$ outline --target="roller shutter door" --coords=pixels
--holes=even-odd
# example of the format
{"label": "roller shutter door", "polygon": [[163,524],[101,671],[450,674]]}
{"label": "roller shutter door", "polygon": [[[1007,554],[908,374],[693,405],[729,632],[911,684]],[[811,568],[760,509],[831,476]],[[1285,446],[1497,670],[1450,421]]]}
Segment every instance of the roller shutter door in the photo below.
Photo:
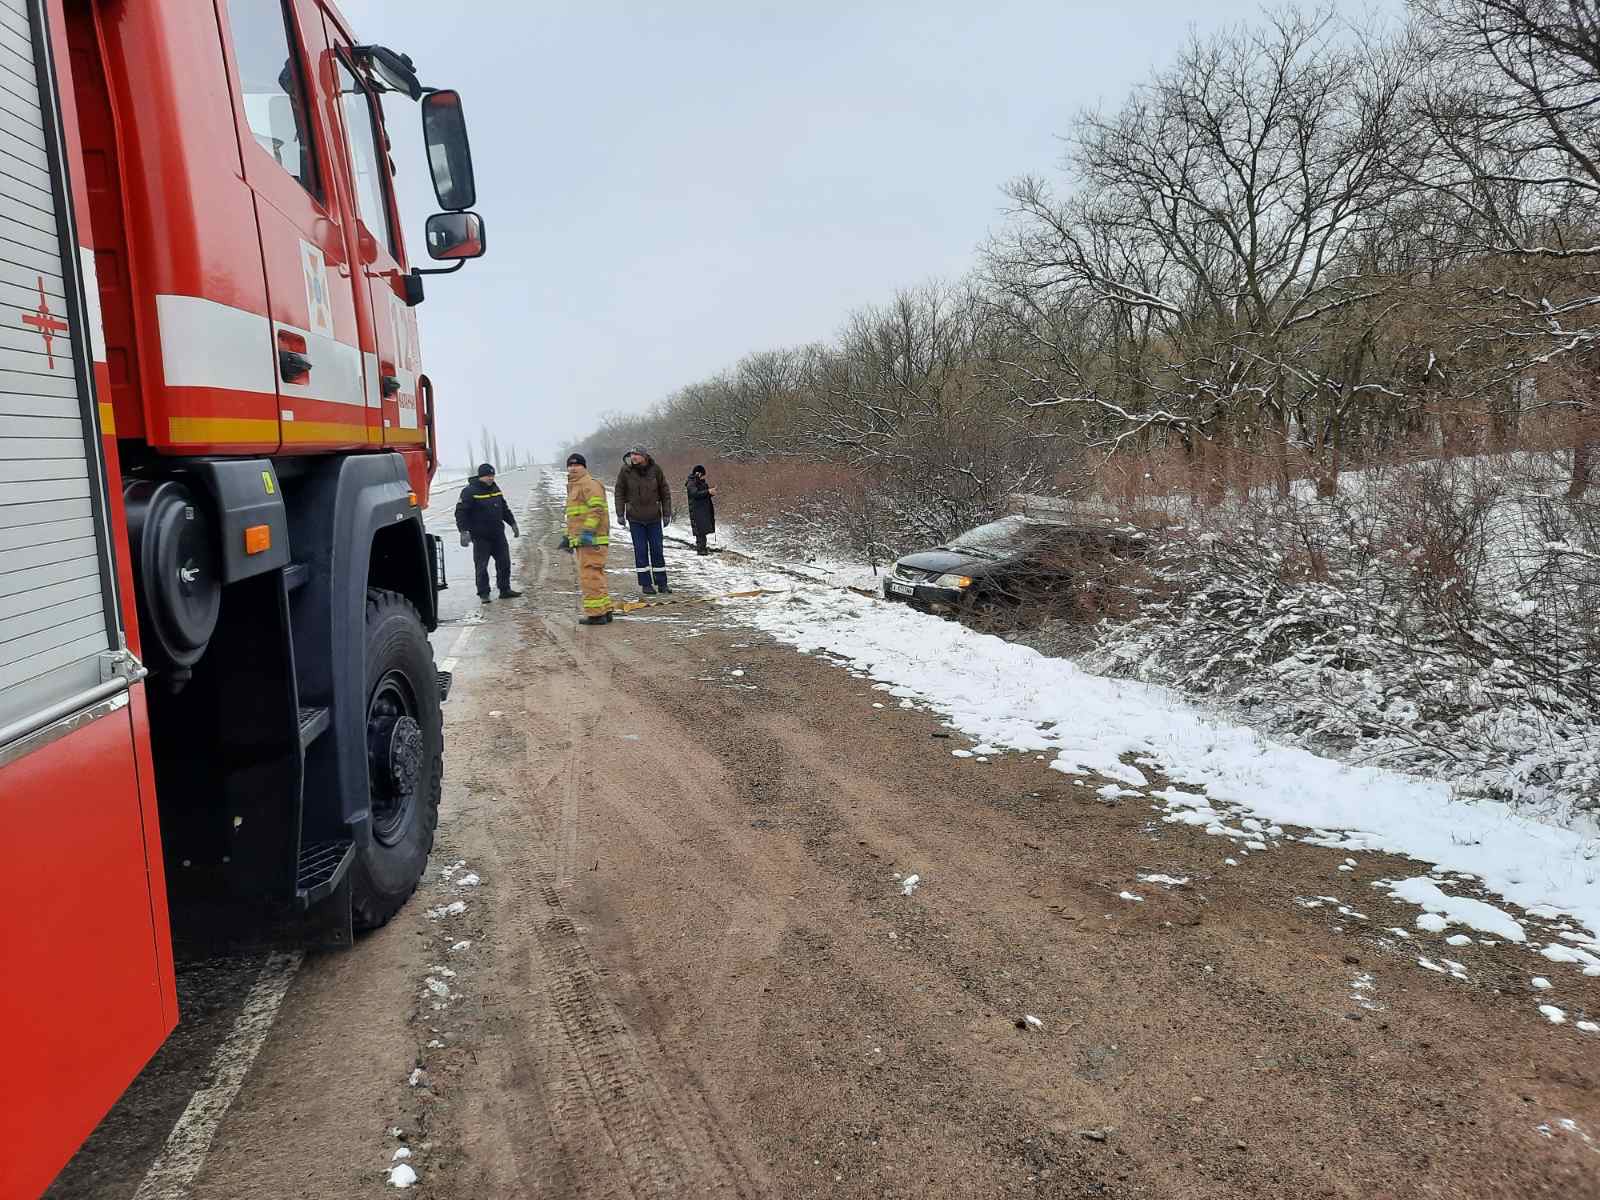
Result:
{"label": "roller shutter door", "polygon": [[78,353],[83,321],[78,263],[62,255],[74,240],[63,224],[53,79],[36,67],[33,6],[25,0],[0,0],[0,732],[102,684],[103,656],[120,643],[107,569],[102,473],[87,357]]}

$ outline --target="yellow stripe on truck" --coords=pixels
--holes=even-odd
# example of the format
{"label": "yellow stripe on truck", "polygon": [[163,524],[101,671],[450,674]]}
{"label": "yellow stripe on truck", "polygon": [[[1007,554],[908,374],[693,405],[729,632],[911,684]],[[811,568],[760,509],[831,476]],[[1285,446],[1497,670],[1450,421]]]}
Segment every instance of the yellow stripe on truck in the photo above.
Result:
{"label": "yellow stripe on truck", "polygon": [[363,424],[331,422],[304,421],[297,419],[281,423],[282,439],[285,443],[365,443],[369,440],[367,427]]}
{"label": "yellow stripe on truck", "polygon": [[116,431],[115,419],[113,406],[110,402],[100,401],[98,405],[98,416],[102,435],[115,435]]}
{"label": "yellow stripe on truck", "polygon": [[170,442],[198,444],[264,443],[276,444],[279,439],[279,421],[270,419],[195,417],[170,417],[168,421],[168,434]]}

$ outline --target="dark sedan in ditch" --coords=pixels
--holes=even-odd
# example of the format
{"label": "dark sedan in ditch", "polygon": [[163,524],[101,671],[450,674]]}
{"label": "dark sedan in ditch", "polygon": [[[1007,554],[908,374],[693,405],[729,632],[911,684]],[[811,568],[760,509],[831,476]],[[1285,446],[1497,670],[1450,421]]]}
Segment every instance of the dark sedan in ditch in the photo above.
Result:
{"label": "dark sedan in ditch", "polygon": [[1141,548],[1139,535],[1100,526],[1070,523],[1025,515],[1011,515],[970,530],[942,545],[901,556],[883,582],[885,598],[948,614],[994,617],[1028,608],[1043,611],[1068,602],[1086,564],[1131,556]]}

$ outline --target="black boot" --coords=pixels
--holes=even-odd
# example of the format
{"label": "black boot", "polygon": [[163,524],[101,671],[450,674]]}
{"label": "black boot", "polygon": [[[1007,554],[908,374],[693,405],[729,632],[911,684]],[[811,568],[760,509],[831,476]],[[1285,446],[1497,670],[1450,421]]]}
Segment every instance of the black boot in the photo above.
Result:
{"label": "black boot", "polygon": [[502,599],[511,599],[519,597],[524,593],[513,588],[507,588],[501,590],[499,594]]}
{"label": "black boot", "polygon": [[488,604],[492,602],[491,594],[483,593],[479,595],[481,604]]}

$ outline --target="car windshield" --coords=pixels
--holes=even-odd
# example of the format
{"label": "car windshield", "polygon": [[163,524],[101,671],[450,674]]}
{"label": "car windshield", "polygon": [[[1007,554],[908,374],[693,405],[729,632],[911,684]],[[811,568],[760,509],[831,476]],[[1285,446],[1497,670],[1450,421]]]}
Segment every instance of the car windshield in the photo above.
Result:
{"label": "car windshield", "polygon": [[977,527],[961,534],[948,544],[949,549],[985,555],[993,555],[1026,548],[1043,540],[1048,527],[1019,515],[1013,515]]}

